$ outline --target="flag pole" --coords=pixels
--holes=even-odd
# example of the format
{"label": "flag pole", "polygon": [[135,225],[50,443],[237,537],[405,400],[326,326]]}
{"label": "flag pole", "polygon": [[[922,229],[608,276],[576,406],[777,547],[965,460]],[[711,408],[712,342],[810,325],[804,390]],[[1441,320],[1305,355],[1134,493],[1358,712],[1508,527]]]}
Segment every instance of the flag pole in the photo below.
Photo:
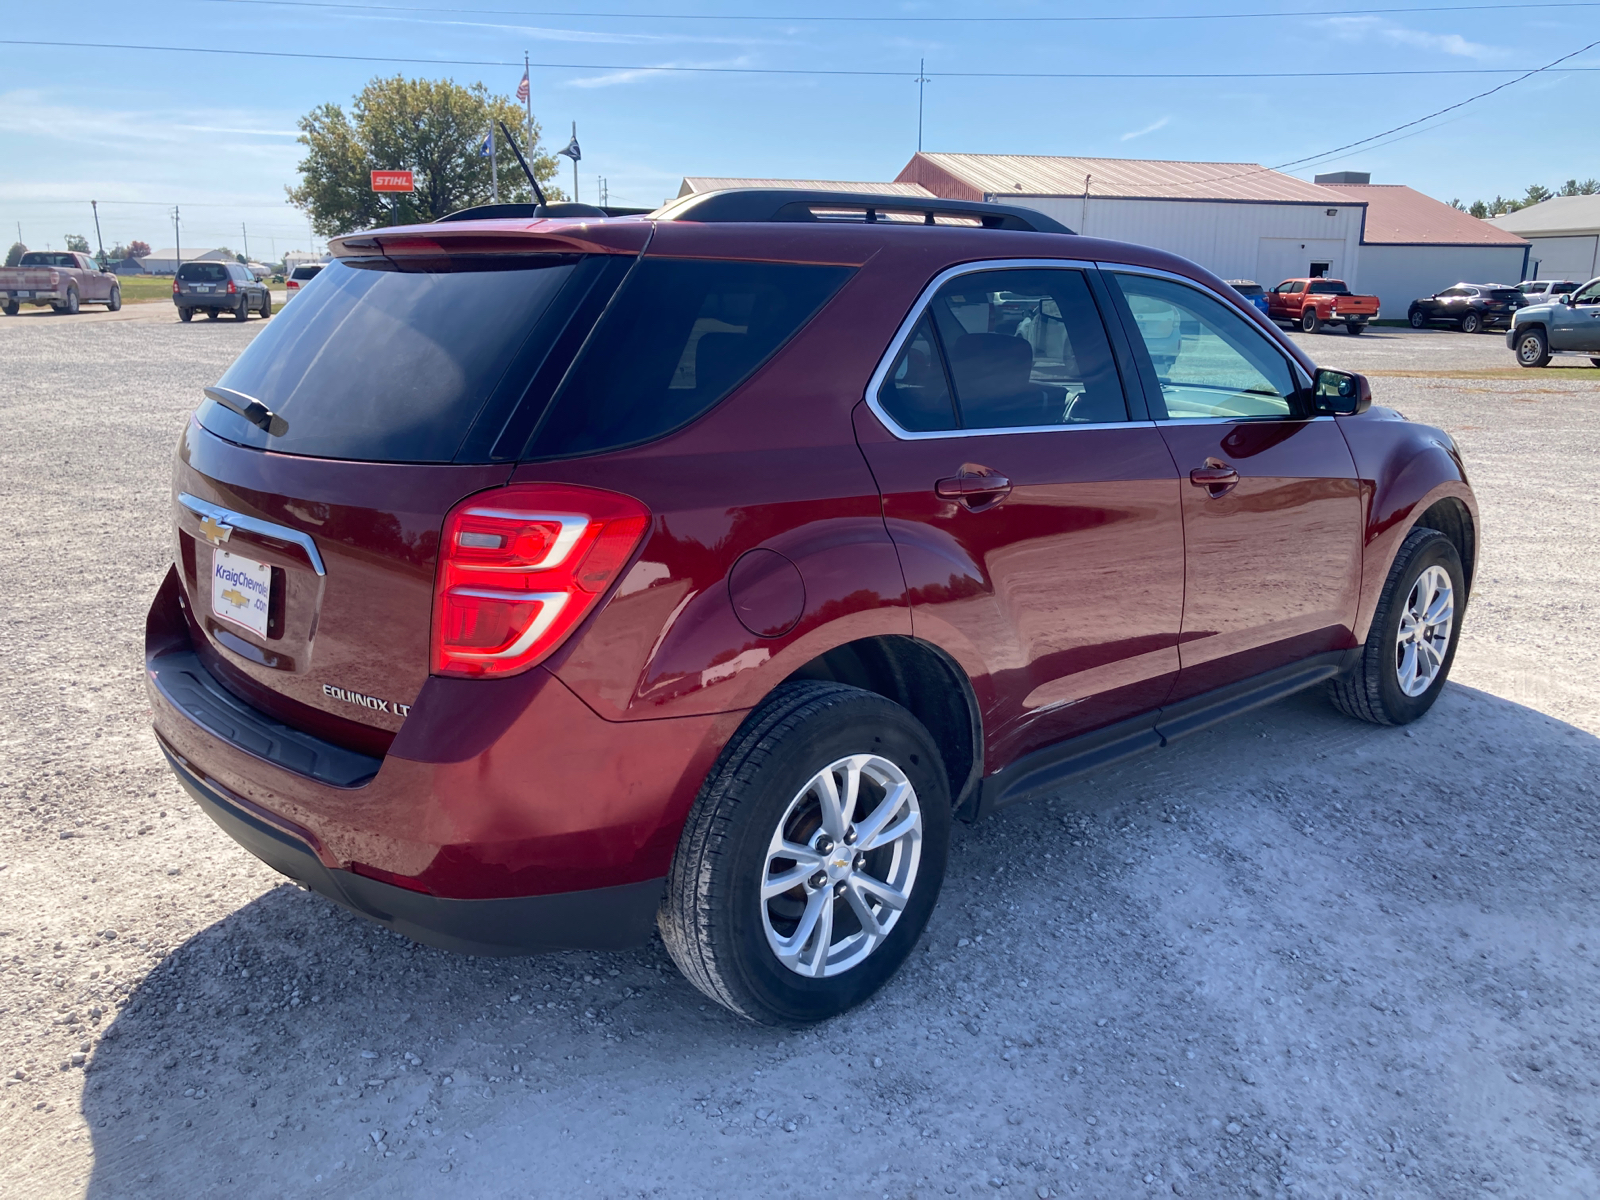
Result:
{"label": "flag pole", "polygon": [[[575,203],[579,200],[579,192],[578,159],[575,155],[573,159],[574,183],[574,194],[573,199]],[[576,142],[576,124],[573,120],[572,127],[572,140],[575,145]]]}
{"label": "flag pole", "polygon": [[531,110],[531,68],[529,64],[529,54],[525,50],[525,79],[528,83],[527,94],[525,98],[528,147],[528,157],[530,161],[534,156],[535,145],[533,134],[533,124]]}
{"label": "flag pole", "polygon": [[499,204],[497,173],[497,148],[494,125],[492,121],[489,133],[489,144],[491,164],[491,185],[492,203]]}

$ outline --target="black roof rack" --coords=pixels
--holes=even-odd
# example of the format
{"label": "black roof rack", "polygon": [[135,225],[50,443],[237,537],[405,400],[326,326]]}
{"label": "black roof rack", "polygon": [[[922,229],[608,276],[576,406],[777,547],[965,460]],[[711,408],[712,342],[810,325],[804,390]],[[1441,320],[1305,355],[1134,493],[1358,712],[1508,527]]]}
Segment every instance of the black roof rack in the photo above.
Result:
{"label": "black roof rack", "polygon": [[1002,229],[1071,234],[1072,230],[1042,213],[1032,209],[980,202],[874,194],[774,188],[742,188],[710,191],[676,199],[654,212],[657,219],[705,222],[810,222],[853,221],[903,223],[906,216],[920,216],[924,225],[936,225],[938,217],[974,219],[985,229]]}
{"label": "black roof rack", "polygon": [[604,207],[572,202],[558,202],[544,205],[529,203],[507,203],[479,205],[456,211],[440,218],[440,222],[492,219],[596,217],[600,218],[649,214],[651,209],[608,206]]}

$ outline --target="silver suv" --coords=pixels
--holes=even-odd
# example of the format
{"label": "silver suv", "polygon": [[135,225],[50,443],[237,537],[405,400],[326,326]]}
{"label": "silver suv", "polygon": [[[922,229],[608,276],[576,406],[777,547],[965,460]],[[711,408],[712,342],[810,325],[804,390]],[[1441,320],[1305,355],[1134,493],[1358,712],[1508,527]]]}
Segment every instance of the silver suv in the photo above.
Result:
{"label": "silver suv", "polygon": [[173,281],[173,299],[181,320],[189,322],[196,311],[204,311],[209,319],[217,319],[222,312],[229,312],[238,320],[246,320],[252,311],[266,318],[271,317],[271,292],[245,265],[235,262],[204,262],[181,263]]}

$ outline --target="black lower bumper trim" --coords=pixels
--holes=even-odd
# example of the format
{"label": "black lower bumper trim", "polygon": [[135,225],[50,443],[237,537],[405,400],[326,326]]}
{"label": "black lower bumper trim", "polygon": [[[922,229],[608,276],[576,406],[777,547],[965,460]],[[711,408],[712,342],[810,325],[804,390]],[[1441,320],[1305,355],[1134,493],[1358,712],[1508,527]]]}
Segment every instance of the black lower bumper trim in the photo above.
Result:
{"label": "black lower bumper trim", "polygon": [[307,843],[238,806],[210,787],[167,752],[168,760],[183,786],[212,820],[237,842],[276,871],[352,911],[424,944],[468,954],[503,956],[576,949],[617,950],[643,945],[652,930],[664,885],[663,879],[583,891],[543,896],[487,899],[448,899],[420,893],[324,865]]}

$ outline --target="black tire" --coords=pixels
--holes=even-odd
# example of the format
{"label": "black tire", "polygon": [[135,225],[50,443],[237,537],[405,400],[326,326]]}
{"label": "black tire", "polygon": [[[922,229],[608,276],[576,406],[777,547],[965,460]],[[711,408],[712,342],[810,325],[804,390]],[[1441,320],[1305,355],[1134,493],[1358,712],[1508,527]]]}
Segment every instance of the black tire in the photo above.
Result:
{"label": "black tire", "polygon": [[10,301],[3,304],[3,310],[6,316],[17,316],[20,310],[20,303],[15,301]]}
{"label": "black tire", "polygon": [[1299,324],[1302,331],[1309,334],[1318,332],[1321,326],[1321,320],[1314,308],[1305,308],[1302,312]]}
{"label": "black tire", "polygon": [[1600,357],[1592,357],[1591,360],[1592,365],[1600,369]]}
{"label": "black tire", "polygon": [[[1467,595],[1464,570],[1456,547],[1442,531],[1417,526],[1406,536],[1391,566],[1358,665],[1330,682],[1330,698],[1337,709],[1352,717],[1380,725],[1402,725],[1418,719],[1429,710],[1444,687],[1458,644]],[[1425,570],[1435,566],[1442,567],[1449,578],[1454,600],[1450,633],[1437,675],[1421,694],[1409,697],[1401,687],[1397,665],[1397,644],[1402,616],[1413,587]]]}
{"label": "black tire", "polygon": [[240,297],[238,305],[232,312],[234,319],[238,321],[247,321],[249,316],[248,303],[248,296]]}
{"label": "black tire", "polygon": [[1425,328],[1428,323],[1426,315],[1419,309],[1412,309],[1408,315],[1408,319],[1412,328],[1419,329]]}
{"label": "black tire", "polygon": [[1551,360],[1547,336],[1542,328],[1535,326],[1526,329],[1517,335],[1514,346],[1516,360],[1519,366],[1526,368],[1544,368]]}
{"label": "black tire", "polygon": [[66,301],[57,311],[67,315],[76,315],[80,310],[80,296],[75,286],[69,286]]}
{"label": "black tire", "polygon": [[107,300],[106,305],[107,310],[111,312],[119,311],[122,305],[121,295],[119,286],[114,285]]}
{"label": "black tire", "polygon": [[1482,330],[1482,320],[1476,312],[1469,312],[1460,319],[1460,328],[1463,333],[1476,334]]}
{"label": "black tire", "polygon": [[207,308],[206,313],[207,319],[213,321],[218,320],[220,316],[220,310],[213,308]]}
{"label": "black tire", "polygon": [[[658,923],[664,944],[681,971],[703,993],[743,1017],[762,1024],[799,1024],[828,1019],[866,1000],[895,973],[918,940],[937,899],[946,867],[951,819],[948,782],[936,744],[924,726],[907,710],[876,694],[842,684],[808,681],[780,686],[740,727],[708,776],[686,822],[668,878]],[[853,966],[825,978],[806,977],[782,964],[768,940],[763,906],[780,904],[790,893],[763,902],[760,897],[770,840],[809,781],[847,755],[874,753],[898,768],[911,783],[922,818],[920,857],[905,906],[882,941]],[[825,900],[844,921],[857,921],[844,901]],[[800,902],[815,893],[808,881],[794,886]]]}
{"label": "black tire", "polygon": [[260,316],[264,319],[270,318],[272,314],[272,300],[270,290],[264,292],[262,303],[259,312]]}
{"label": "black tire", "polygon": [[178,314],[181,321],[186,322],[191,322],[193,315],[193,310],[186,307],[182,307],[178,309]]}
{"label": "black tire", "polygon": [[1346,323],[1346,332],[1350,335],[1354,336],[1362,334],[1367,326],[1363,323],[1357,322]]}

